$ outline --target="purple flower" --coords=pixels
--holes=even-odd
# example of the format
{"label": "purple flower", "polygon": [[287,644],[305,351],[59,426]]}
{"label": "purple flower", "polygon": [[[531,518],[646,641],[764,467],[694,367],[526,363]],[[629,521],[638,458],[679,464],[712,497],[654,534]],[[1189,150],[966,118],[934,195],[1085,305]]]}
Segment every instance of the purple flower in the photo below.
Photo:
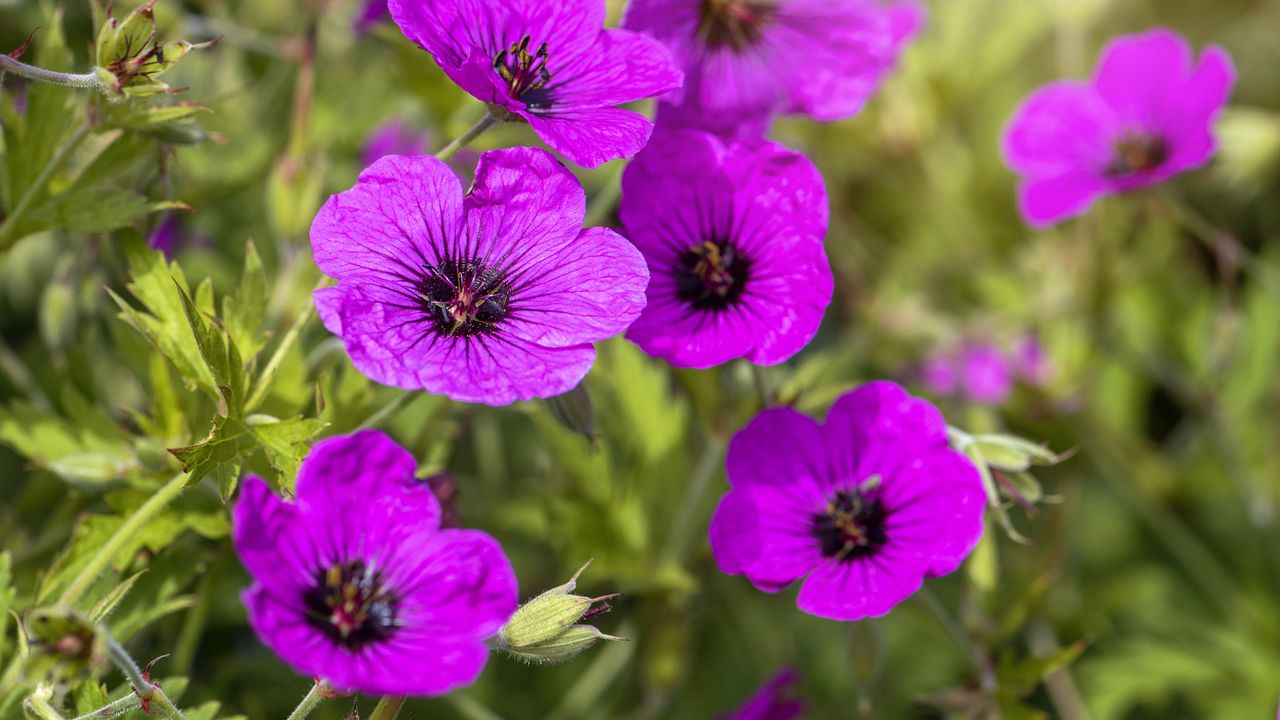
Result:
{"label": "purple flower", "polygon": [[720,716],[719,720],[794,720],[804,713],[804,705],[800,700],[782,698],[783,692],[797,681],[797,671],[793,668],[785,668],[758,690],[747,702],[732,713]]}
{"label": "purple flower", "polygon": [[392,118],[376,128],[367,139],[361,153],[361,163],[367,167],[380,158],[389,155],[405,155],[412,156],[426,154],[432,141],[430,132],[416,131],[405,121],[399,118]]}
{"label": "purple flower", "polygon": [[945,420],[933,405],[911,396],[893,382],[872,382],[837,399],[824,426],[789,408],[766,409],[731,440],[726,463],[731,490],[722,499],[708,529],[711,547],[722,572],[745,575],[757,588],[772,593],[804,577],[797,604],[805,612],[837,620],[853,620],[883,615],[919,588],[924,578],[953,572],[979,541],[983,528],[984,492],[976,467],[948,446]]}
{"label": "purple flower", "polygon": [[384,157],[365,170],[354,187],[327,200],[310,228],[315,260],[322,271],[342,282],[315,292],[316,307],[327,328],[342,338],[355,366],[374,381],[408,389],[423,389],[459,400],[497,405],[564,393],[579,383],[594,363],[593,343],[623,331],[641,312],[647,275],[642,257],[623,237],[605,228],[582,229],[586,197],[576,178],[546,152],[526,147],[486,152],[480,159],[472,189],[464,195],[457,176],[434,157]]}
{"label": "purple flower", "polygon": [[1013,371],[1008,360],[997,346],[989,344],[977,344],[966,347],[962,356],[960,371],[960,383],[964,392],[973,402],[988,405],[999,405],[1007,399],[1013,388]]}
{"label": "purple flower", "polygon": [[1059,81],[1041,87],[1023,102],[1006,130],[1003,143],[1006,162],[1020,175],[1019,202],[1022,214],[1031,225],[1041,227],[1081,213],[1099,196],[1156,184],[1183,171],[1204,164],[1216,150],[1212,127],[1234,84],[1234,70],[1229,56],[1219,47],[1208,46],[1195,67],[1188,42],[1168,29],[1158,29],[1113,40],[1106,48],[1091,82]]}
{"label": "purple flower", "polygon": [[1027,334],[1016,341],[1013,351],[1013,363],[1018,376],[1032,386],[1044,386],[1050,382],[1054,374],[1054,366],[1050,357],[1045,353],[1043,345],[1034,334]]}
{"label": "purple flower", "polygon": [[412,455],[378,431],[365,431],[318,442],[301,465],[296,482],[296,503],[283,502],[257,477],[246,478],[234,510],[234,546],[255,582],[243,595],[249,620],[261,640],[299,673],[324,679],[338,689],[379,694],[437,695],[474,681],[487,661],[486,639],[496,633],[517,607],[517,582],[509,562],[496,540],[476,530],[440,529],[440,507],[429,488],[413,479],[416,465]]}
{"label": "purple flower", "polygon": [[353,30],[357,36],[363,36],[369,33],[373,27],[389,18],[388,0],[365,0],[360,12],[353,22]]}
{"label": "purple flower", "polygon": [[848,117],[858,112],[894,65],[902,47],[923,20],[923,8],[915,1],[888,7],[877,0],[631,0],[624,23],[630,29],[651,34],[667,45],[685,75],[684,87],[665,96],[658,118],[662,127],[698,127],[725,136],[749,137],[763,134],[775,113],[800,113],[825,121]]}
{"label": "purple flower", "polygon": [[621,217],[630,239],[646,257],[651,276],[646,307],[627,335],[647,352],[678,366],[706,368],[743,356],[755,364],[781,363],[803,348],[816,334],[832,295],[833,279],[823,248],[828,216],[827,198],[818,170],[803,156],[768,140],[738,141],[728,144],[703,131],[661,132],[626,170],[622,180]]}
{"label": "purple flower", "polygon": [[589,167],[637,153],[648,140],[653,125],[643,116],[614,106],[666,92],[680,86],[681,78],[666,48],[648,36],[624,30],[603,30],[605,0],[502,0],[496,3],[473,0],[390,0],[391,15],[407,37],[427,50],[452,81],[508,119],[524,119],[542,140],[574,162]]}

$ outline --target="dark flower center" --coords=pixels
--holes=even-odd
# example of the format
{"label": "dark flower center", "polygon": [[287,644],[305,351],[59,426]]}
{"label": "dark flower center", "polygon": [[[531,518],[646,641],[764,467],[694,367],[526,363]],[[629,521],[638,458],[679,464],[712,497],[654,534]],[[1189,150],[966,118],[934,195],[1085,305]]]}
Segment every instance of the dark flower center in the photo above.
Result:
{"label": "dark flower center", "polygon": [[873,494],[859,490],[839,490],[824,511],[813,515],[813,535],[818,541],[823,555],[841,560],[849,560],[868,556],[873,554],[887,542],[886,525],[887,512],[881,500]]}
{"label": "dark flower center", "polygon": [[1122,177],[1156,169],[1168,159],[1169,147],[1164,138],[1158,135],[1134,132],[1123,135],[1115,142],[1113,158],[1105,173],[1111,177]]}
{"label": "dark flower center", "polygon": [[722,310],[734,304],[743,293],[750,269],[749,261],[738,253],[733,246],[723,241],[708,240],[681,254],[675,275],[677,294],[680,299],[690,303],[697,309]]}
{"label": "dark flower center", "polygon": [[767,27],[776,17],[777,9],[770,0],[700,0],[698,36],[706,46],[712,49],[730,48],[740,51],[759,43]]}
{"label": "dark flower center", "polygon": [[339,644],[351,650],[358,650],[371,643],[389,639],[396,627],[396,607],[398,599],[386,586],[382,573],[371,568],[360,559],[318,570],[313,586],[304,592],[303,599],[306,609],[306,622]]}
{"label": "dark flower center", "polygon": [[511,291],[503,272],[486,267],[482,258],[458,262],[444,260],[438,267],[426,266],[426,274],[417,288],[424,307],[438,332],[445,335],[467,337],[478,334],[490,334],[497,331],[498,323],[508,314]]}
{"label": "dark flower center", "polygon": [[525,35],[520,40],[498,54],[494,60],[494,68],[507,85],[513,98],[519,99],[531,109],[547,109],[550,105],[549,94],[545,87],[552,77],[547,68],[548,52],[547,43],[542,43],[534,54],[529,53],[530,36]]}

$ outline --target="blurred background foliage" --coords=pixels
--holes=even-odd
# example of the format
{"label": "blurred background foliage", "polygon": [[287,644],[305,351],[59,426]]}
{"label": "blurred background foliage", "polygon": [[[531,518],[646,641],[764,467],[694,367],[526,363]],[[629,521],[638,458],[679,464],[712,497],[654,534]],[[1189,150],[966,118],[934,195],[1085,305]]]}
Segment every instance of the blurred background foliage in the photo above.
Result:
{"label": "blurred background foliage", "polygon": [[[87,92],[6,81],[0,103],[5,161],[0,199],[7,215],[58,151],[90,123],[17,225],[0,238],[0,611],[66,600],[87,611],[128,577],[127,591],[105,622],[140,660],[172,652],[155,670],[193,716],[284,717],[309,686],[255,641],[237,596],[248,580],[231,551],[222,499],[241,470],[260,472],[285,486],[310,438],[378,422],[421,458],[423,473],[447,471],[456,479],[461,523],[495,533],[514,561],[525,597],[564,581],[586,558],[596,559],[579,585],[588,593],[624,592],[600,627],[634,640],[596,648],[563,667],[525,667],[494,657],[480,682],[450,698],[411,702],[417,718],[708,718],[732,708],[783,665],[798,666],[811,717],[1270,718],[1280,694],[1280,420],[1280,43],[1280,3],[1273,0],[939,0],[900,69],[858,118],[829,125],[785,119],[773,136],[816,160],[829,186],[837,293],[818,339],[792,362],[756,373],[739,363],[708,371],[673,371],[620,339],[604,343],[584,395],[507,410],[459,406],[370,384],[352,368],[339,343],[306,315],[319,275],[310,258],[306,229],[320,201],[355,182],[365,141],[383,122],[399,120],[440,148],[483,112],[388,23],[354,34],[358,4],[345,0],[166,0],[155,8],[162,36],[221,42],[186,59],[164,79],[188,92],[152,105],[199,104],[181,117],[137,118]],[[966,566],[880,620],[842,626],[799,613],[792,589],[770,597],[716,571],[704,539],[708,517],[725,484],[721,462],[726,441],[767,400],[821,415],[836,395],[869,378],[895,378],[921,391],[919,367],[937,349],[973,342],[1005,344],[1038,337],[1053,369],[1043,386],[1021,386],[999,407],[936,396],[952,423],[971,431],[1009,430],[1077,454],[1040,476],[1055,502],[1012,514],[1025,545],[993,527]],[[1240,73],[1215,163],[1155,191],[1105,200],[1083,219],[1031,233],[1015,211],[1013,178],[999,160],[999,134],[1021,96],[1048,79],[1086,76],[1106,39],[1159,24],[1227,48]],[[204,479],[161,509],[110,556],[106,576],[85,584],[85,566],[148,497],[176,492],[180,463],[164,450],[200,444],[227,401],[184,323],[184,294],[199,312],[220,314],[251,372],[240,399],[258,405],[240,416],[249,445],[198,449]],[[88,71],[96,16],[89,1],[0,0],[0,51],[16,48],[39,26],[26,59],[48,68]],[[15,620],[1,614],[0,716],[18,715]],[[593,203],[591,222],[613,223],[620,162],[580,175]],[[164,224],[184,290],[143,240]],[[525,127],[503,126],[480,139],[477,148],[537,143]],[[81,713],[102,702],[97,678],[72,691]],[[315,717],[343,717],[351,701],[331,701]],[[956,625],[939,623],[935,605],[955,609]],[[121,678],[103,677],[119,698]]]}

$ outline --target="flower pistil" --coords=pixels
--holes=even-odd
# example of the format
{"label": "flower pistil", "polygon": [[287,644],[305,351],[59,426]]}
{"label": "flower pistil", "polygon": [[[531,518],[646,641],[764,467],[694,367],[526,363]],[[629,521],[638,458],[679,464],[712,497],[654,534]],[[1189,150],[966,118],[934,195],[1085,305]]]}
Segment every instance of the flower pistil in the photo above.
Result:
{"label": "flower pistil", "polygon": [[524,102],[530,109],[544,109],[550,105],[548,94],[545,87],[551,78],[551,73],[547,70],[548,48],[545,42],[540,45],[535,53],[529,53],[530,35],[524,35],[520,41],[511,44],[509,48],[498,53],[494,60],[494,68],[508,86],[512,96]]}
{"label": "flower pistil", "polygon": [[872,554],[887,541],[886,526],[887,512],[883,503],[870,492],[877,483],[867,482],[857,489],[837,491],[833,499],[828,502],[824,512],[814,514],[813,534],[819,542],[824,556],[844,560],[864,557]]}
{"label": "flower pistil", "polygon": [[741,295],[748,275],[749,263],[732,246],[722,241],[708,240],[691,248],[680,256],[676,274],[677,292],[680,299],[690,303],[697,309],[723,309],[735,303]]}
{"label": "flower pistil", "polygon": [[447,259],[436,267],[426,266],[426,276],[419,284],[418,292],[438,332],[447,335],[467,337],[477,334],[489,334],[495,332],[500,321],[508,314],[511,291],[502,272],[486,266],[482,259],[457,262]]}
{"label": "flower pistil", "polygon": [[381,573],[360,560],[343,563],[336,563],[317,572],[314,584],[304,592],[303,600],[307,609],[306,616],[308,624],[324,633],[337,642],[355,651],[370,643],[387,639],[395,630],[398,598],[387,586]]}
{"label": "flower pistil", "polygon": [[1169,151],[1168,143],[1161,135],[1138,132],[1131,132],[1123,135],[1115,142],[1113,159],[1106,169],[1106,174],[1111,177],[1122,177],[1156,169],[1168,159]]}

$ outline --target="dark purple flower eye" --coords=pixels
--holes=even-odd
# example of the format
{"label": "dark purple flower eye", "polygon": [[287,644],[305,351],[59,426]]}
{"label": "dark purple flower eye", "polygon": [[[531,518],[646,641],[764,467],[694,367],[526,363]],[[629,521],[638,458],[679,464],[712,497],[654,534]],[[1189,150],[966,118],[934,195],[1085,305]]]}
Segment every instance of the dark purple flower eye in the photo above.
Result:
{"label": "dark purple flower eye", "polygon": [[827,199],[820,175],[808,159],[777,144],[763,141],[724,143],[706,132],[684,131],[661,132],[624,172],[621,216],[630,239],[644,255],[651,271],[647,306],[627,333],[645,351],[680,367],[709,367],[741,356],[759,364],[774,364],[790,358],[814,337],[831,297],[833,281],[822,244],[827,230]]}
{"label": "dark purple flower eye", "polygon": [[340,284],[316,292],[317,309],[326,326],[343,340],[355,366],[374,381],[399,387],[425,389],[457,400],[498,405],[568,392],[583,378],[596,358],[592,343],[622,332],[641,312],[648,275],[641,255],[620,235],[604,228],[582,229],[586,197],[576,178],[545,151],[518,147],[483,154],[471,190],[464,196],[455,173],[433,157],[385,157],[364,171],[355,187],[331,198],[316,216],[310,233],[316,264]]}
{"label": "dark purple flower eye", "polygon": [[1091,81],[1058,81],[1039,88],[1022,103],[1005,132],[1003,146],[1006,162],[1020,175],[1019,204],[1023,216],[1032,226],[1043,227],[1083,212],[1100,196],[1160,183],[1177,174],[1206,163],[1214,152],[1213,126],[1234,85],[1235,73],[1230,57],[1218,46],[1207,47],[1195,65],[1188,42],[1171,30],[1159,29],[1117,39],[1106,47]]}
{"label": "dark purple flower eye", "polygon": [[668,92],[681,86],[682,76],[664,45],[643,34],[617,29],[603,30],[605,0],[544,0],[540,2],[473,2],[469,0],[390,0],[391,15],[406,36],[429,52],[445,73],[467,92],[489,104],[497,117],[527,122],[544,142],[574,162],[591,168],[613,159],[632,156],[646,144],[653,125],[643,116],[615,106]]}
{"label": "dark purple flower eye", "polygon": [[937,409],[889,382],[872,382],[838,398],[823,425],[791,409],[765,409],[731,440],[726,461],[730,490],[722,499],[709,528],[710,545],[722,572],[745,575],[756,587],[772,593],[803,578],[797,605],[810,614],[844,621],[883,615],[919,588],[924,578],[953,572],[976,545],[982,533],[986,496],[976,467],[949,447],[945,422]]}
{"label": "dark purple flower eye", "polygon": [[804,114],[825,122],[855,115],[893,69],[904,46],[923,23],[924,9],[914,0],[887,4],[877,0],[630,0],[623,26],[650,34],[668,47],[685,78],[683,88],[663,95],[658,118],[661,127],[704,129],[725,137],[760,137],[778,113]]}
{"label": "dark purple flower eye", "polygon": [[438,695],[475,680],[489,655],[486,640],[497,632],[516,608],[516,580],[508,560],[493,537],[473,530],[441,529],[441,509],[429,486],[414,480],[416,464],[411,454],[377,431],[365,431],[318,442],[299,468],[295,504],[282,501],[257,477],[245,479],[233,513],[234,547],[255,582],[243,595],[251,624],[264,643],[301,674],[324,679],[334,688],[377,694]]}

